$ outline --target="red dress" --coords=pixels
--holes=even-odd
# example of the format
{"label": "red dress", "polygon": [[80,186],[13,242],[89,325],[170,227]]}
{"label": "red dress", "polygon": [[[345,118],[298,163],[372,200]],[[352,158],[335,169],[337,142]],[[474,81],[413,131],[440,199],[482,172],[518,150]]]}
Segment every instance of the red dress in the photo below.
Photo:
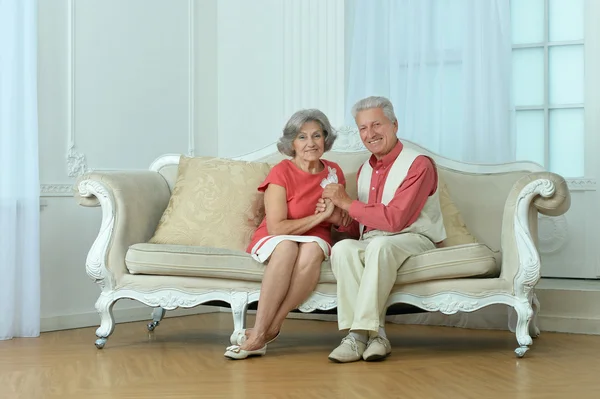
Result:
{"label": "red dress", "polygon": [[[316,174],[312,174],[302,170],[289,160],[284,160],[274,166],[262,184],[257,189],[263,193],[271,182],[285,188],[287,205],[287,219],[300,219],[314,214],[316,205],[323,191],[321,184],[324,179],[330,179],[337,177],[337,182],[345,185],[345,179],[342,171],[338,164],[321,158],[324,167],[323,171]],[[273,236],[268,234],[265,217],[253,235],[247,250],[256,260],[263,262],[268,258],[277,244],[283,240],[291,240],[301,242],[316,242],[323,248],[326,258],[329,256],[332,244],[331,237],[331,224],[325,222],[318,225],[301,235],[285,235]]]}

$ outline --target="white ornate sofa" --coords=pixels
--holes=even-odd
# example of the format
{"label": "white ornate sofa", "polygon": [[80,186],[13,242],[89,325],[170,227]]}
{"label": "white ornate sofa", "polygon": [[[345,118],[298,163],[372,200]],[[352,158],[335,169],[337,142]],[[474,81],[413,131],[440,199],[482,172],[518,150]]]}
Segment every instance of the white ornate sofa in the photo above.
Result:
{"label": "white ornate sofa", "polygon": [[[434,157],[456,215],[444,213],[445,223],[454,223],[459,235],[468,229],[467,236],[449,245],[409,259],[401,269],[389,300],[390,312],[400,312],[398,304],[427,312],[439,311],[445,314],[474,311],[493,304],[504,304],[515,309],[516,317],[517,356],[523,356],[539,332],[535,317],[539,305],[533,290],[540,277],[540,257],[536,246],[538,213],[555,216],[565,213],[571,204],[569,192],[563,177],[543,170],[537,163],[520,162],[498,165],[479,165],[460,163],[436,155],[404,139],[404,144]],[[250,304],[255,305],[259,298],[262,267],[241,250],[149,243],[168,205],[178,174],[179,155],[166,155],[157,159],[147,171],[90,172],[77,181],[75,197],[81,206],[102,206],[102,220],[98,235],[89,252],[86,263],[87,274],[100,285],[101,293],[95,305],[102,321],[96,332],[96,346],[101,349],[116,326],[111,310],[115,302],[122,298],[134,299],[154,308],[150,331],[158,325],[165,312],[179,307],[190,308],[202,304],[232,307],[234,329],[245,328],[246,313]],[[339,163],[347,176],[349,192],[355,190],[355,178],[358,167],[369,155],[355,135],[341,133],[332,151],[326,153],[324,157]],[[302,312],[332,311],[336,308],[335,279],[326,261],[315,293],[297,309]],[[236,159],[274,164],[282,158],[273,145]]]}

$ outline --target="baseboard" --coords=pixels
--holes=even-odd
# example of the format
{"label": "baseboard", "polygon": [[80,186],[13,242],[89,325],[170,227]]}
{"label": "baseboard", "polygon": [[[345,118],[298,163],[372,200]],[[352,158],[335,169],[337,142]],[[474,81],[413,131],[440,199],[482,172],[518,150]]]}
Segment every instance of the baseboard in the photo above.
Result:
{"label": "baseboard", "polygon": [[559,316],[539,315],[539,321],[540,329],[541,331],[579,334],[600,335],[600,318],[591,318],[569,317]]}
{"label": "baseboard", "polygon": [[[41,332],[46,332],[87,327],[95,327],[99,326],[100,320],[96,312],[83,313],[41,318]],[[153,309],[149,307],[132,307],[134,308],[116,309],[113,312],[116,323],[122,323],[138,321],[150,321],[152,318],[151,314]],[[212,306],[205,306],[201,305],[190,309],[180,308],[166,312],[165,318],[191,315],[218,312],[219,308]]]}
{"label": "baseboard", "polygon": [[540,330],[544,331],[596,335],[600,334],[600,281],[596,280],[543,279],[536,288],[536,293],[541,305],[539,320]]}
{"label": "baseboard", "polygon": [[[388,323],[408,325],[419,325],[453,327],[471,329],[494,330],[508,330],[508,308],[503,305],[495,305],[496,309],[491,307],[472,313],[458,313],[450,316],[439,313],[428,313],[390,316],[386,317]],[[541,314],[538,317],[538,326],[542,332],[553,332],[596,335],[600,335],[600,318],[589,317],[585,318],[581,317],[561,316]],[[334,315],[292,313],[287,317],[290,319],[313,320],[336,322],[338,318]]]}

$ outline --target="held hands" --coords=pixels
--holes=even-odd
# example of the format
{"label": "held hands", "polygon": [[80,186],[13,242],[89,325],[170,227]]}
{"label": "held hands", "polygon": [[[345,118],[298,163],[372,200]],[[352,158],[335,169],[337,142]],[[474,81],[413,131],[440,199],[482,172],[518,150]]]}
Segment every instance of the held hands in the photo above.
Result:
{"label": "held hands", "polygon": [[344,211],[348,211],[352,203],[352,200],[346,192],[344,186],[340,184],[331,183],[326,186],[322,194],[322,198],[331,200],[335,206],[344,210]]}
{"label": "held hands", "polygon": [[[322,206],[316,208],[320,211],[315,211],[315,214],[321,214],[325,221],[329,221],[331,218],[333,214],[335,209],[335,205],[329,200],[323,201]],[[320,201],[323,199],[319,199]]]}
{"label": "held hands", "polygon": [[315,214],[321,214],[319,213],[328,214],[325,212],[329,212],[329,208],[332,208],[331,214],[324,220],[338,226],[342,226],[347,227],[352,221],[352,219],[347,212],[340,208],[334,206],[331,200],[327,199],[320,198],[316,205]]}

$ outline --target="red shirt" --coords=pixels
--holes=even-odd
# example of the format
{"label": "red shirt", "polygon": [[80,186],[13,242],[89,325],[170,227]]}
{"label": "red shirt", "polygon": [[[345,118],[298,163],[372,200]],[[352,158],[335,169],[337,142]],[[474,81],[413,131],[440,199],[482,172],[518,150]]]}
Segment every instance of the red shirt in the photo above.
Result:
{"label": "red shirt", "polygon": [[[324,170],[316,174],[312,174],[302,170],[289,160],[284,160],[273,167],[264,181],[258,188],[259,191],[264,192],[269,184],[273,183],[286,188],[287,215],[287,219],[300,219],[314,214],[317,202],[321,197],[323,190],[320,184],[322,180],[328,176],[329,172],[329,168],[335,169],[335,173],[340,184],[345,184],[345,177],[339,165],[333,162],[321,158],[322,163],[325,165]],[[323,222],[303,234],[307,236],[316,236],[321,238],[332,246],[331,231],[331,224]],[[269,235],[265,217],[253,235],[246,251],[250,253],[255,244],[264,237]]]}
{"label": "red shirt", "polygon": [[[406,177],[395,193],[387,206],[381,203],[385,182],[393,163],[402,151],[403,145],[399,140],[394,148],[379,161],[374,155],[370,157],[369,163],[373,170],[371,178],[371,189],[369,193],[368,203],[364,203],[357,200],[353,201],[348,214],[355,220],[346,228],[340,227],[339,231],[347,232],[354,236],[359,238],[359,222],[365,226],[364,232],[376,229],[391,232],[399,232],[416,221],[429,196],[436,192],[438,179],[435,165],[429,157],[423,156],[418,156],[409,169]],[[362,169],[362,165],[357,174],[357,181]]]}

